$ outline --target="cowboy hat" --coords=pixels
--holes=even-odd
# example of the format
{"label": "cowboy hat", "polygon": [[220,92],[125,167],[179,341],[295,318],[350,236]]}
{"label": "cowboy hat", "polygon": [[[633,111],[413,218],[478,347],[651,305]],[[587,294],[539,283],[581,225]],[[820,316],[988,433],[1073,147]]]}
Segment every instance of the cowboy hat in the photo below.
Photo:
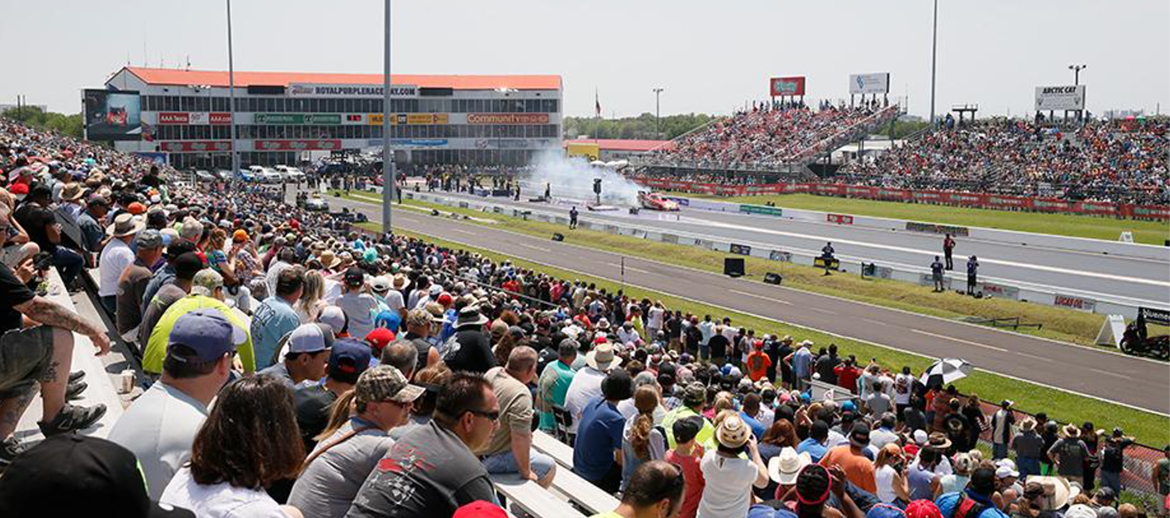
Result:
{"label": "cowboy hat", "polygon": [[1025,493],[1028,493],[1029,486],[1039,486],[1043,488],[1044,494],[1046,496],[1044,506],[1045,510],[1054,510],[1063,508],[1075,497],[1080,494],[1080,488],[1069,483],[1067,479],[1061,477],[1051,476],[1030,476],[1026,478],[1025,487]]}
{"label": "cowboy hat", "polygon": [[318,258],[322,265],[326,269],[332,269],[339,265],[341,261],[332,250],[325,250],[319,254]]}
{"label": "cowboy hat", "polygon": [[612,368],[619,366],[622,362],[622,358],[616,355],[612,344],[607,342],[599,344],[592,350],[587,353],[586,358],[586,364],[595,369],[601,371],[607,371]]}
{"label": "cowboy hat", "polygon": [[60,195],[62,200],[69,201],[75,201],[81,199],[89,190],[81,186],[81,184],[74,182],[65,184]]}
{"label": "cowboy hat", "polygon": [[106,228],[106,233],[114,237],[123,237],[133,235],[137,233],[145,228],[145,222],[142,218],[126,213],[118,215],[113,223]]}
{"label": "cowboy hat", "polygon": [[1081,433],[1080,429],[1075,425],[1070,423],[1061,428],[1059,435],[1064,438],[1068,438],[1075,439],[1080,437]]}
{"label": "cowboy hat", "polygon": [[393,276],[392,283],[394,289],[399,290],[403,290],[410,286],[410,280],[406,276],[401,273],[398,273]]}
{"label": "cowboy hat", "polygon": [[952,443],[946,436],[946,435],[940,432],[934,432],[929,435],[927,443],[923,446],[937,450],[945,450],[951,447]]}
{"label": "cowboy hat", "polygon": [[1020,430],[1026,432],[1034,430],[1036,426],[1036,421],[1032,418],[1028,417],[1023,419],[1020,424]]}
{"label": "cowboy hat", "polygon": [[779,455],[769,460],[768,467],[768,472],[771,479],[781,485],[794,485],[801,469],[805,466],[812,463],[811,455],[807,452],[803,452],[798,455],[793,447],[784,447]]}

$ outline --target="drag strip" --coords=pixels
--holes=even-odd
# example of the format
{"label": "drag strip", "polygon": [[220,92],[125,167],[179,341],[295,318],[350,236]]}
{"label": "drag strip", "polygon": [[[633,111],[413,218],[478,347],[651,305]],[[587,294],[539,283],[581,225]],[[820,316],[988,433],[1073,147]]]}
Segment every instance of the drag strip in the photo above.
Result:
{"label": "drag strip", "polygon": [[[1068,344],[801,291],[628,256],[616,254],[444,218],[418,216],[410,221],[395,218],[401,228],[563,269],[621,282],[620,264],[625,263],[624,283],[631,286],[656,291],[769,319],[778,320],[929,357],[963,357],[981,369],[1099,399],[1165,415],[1170,412],[1170,365],[1093,348]],[[330,203],[362,211],[373,221],[380,221],[380,209],[374,204],[331,198]]]}

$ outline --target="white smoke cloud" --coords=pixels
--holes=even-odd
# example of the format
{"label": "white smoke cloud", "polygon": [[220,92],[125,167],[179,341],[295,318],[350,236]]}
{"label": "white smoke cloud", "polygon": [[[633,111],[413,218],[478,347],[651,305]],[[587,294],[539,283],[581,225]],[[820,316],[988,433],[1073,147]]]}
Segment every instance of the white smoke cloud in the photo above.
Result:
{"label": "white smoke cloud", "polygon": [[547,150],[537,155],[532,161],[532,169],[521,180],[524,189],[533,195],[542,195],[547,183],[553,198],[576,202],[591,202],[596,199],[593,190],[593,179],[602,178],[602,203],[614,205],[638,206],[637,192],[645,189],[611,169],[591,166],[586,159],[579,157],[566,157],[561,150]]}

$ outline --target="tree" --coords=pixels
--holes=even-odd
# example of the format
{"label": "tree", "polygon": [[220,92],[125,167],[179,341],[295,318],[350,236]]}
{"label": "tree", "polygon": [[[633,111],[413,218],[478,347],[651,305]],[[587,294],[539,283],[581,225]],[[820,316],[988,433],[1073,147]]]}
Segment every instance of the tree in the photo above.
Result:
{"label": "tree", "polygon": [[25,106],[18,109],[14,108],[8,110],[3,113],[5,117],[22,123],[28,126],[43,130],[52,130],[68,136],[80,139],[83,135],[83,122],[81,113],[68,115],[52,112],[46,112],[37,107]]}
{"label": "tree", "polygon": [[721,117],[703,114],[684,114],[665,116],[661,118],[661,136],[657,131],[657,122],[653,113],[644,113],[636,117],[629,117],[618,119],[602,119],[590,117],[564,117],[564,129],[566,138],[574,138],[584,135],[594,138],[605,139],[636,139],[655,140],[663,138],[672,139]]}

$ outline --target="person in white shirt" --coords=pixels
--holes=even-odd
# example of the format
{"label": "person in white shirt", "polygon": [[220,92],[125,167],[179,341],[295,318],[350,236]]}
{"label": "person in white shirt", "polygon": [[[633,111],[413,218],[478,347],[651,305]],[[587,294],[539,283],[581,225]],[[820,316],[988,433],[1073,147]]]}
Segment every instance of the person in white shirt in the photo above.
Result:
{"label": "person in white shirt", "polygon": [[609,370],[620,365],[622,361],[621,357],[616,356],[613,345],[608,343],[600,343],[585,356],[585,367],[581,368],[574,376],[566,393],[565,407],[574,418],[569,432],[575,433],[583,411],[589,401],[602,394],[601,385]]}
{"label": "person in white shirt", "polygon": [[[705,453],[700,463],[700,468],[706,482],[696,516],[700,518],[714,518],[746,516],[751,504],[752,488],[766,488],[769,482],[768,471],[760,456],[755,438],[747,424],[733,411],[724,411],[728,414],[717,416],[719,423],[715,433],[717,445]],[[747,450],[748,458],[740,457]]]}
{"label": "person in white shirt", "polygon": [[207,415],[207,408],[227,380],[232,364],[231,352],[235,350],[234,340],[243,334],[243,330],[235,327],[215,309],[193,311],[182,316],[176,322],[169,337],[167,355],[163,362],[163,376],[128,408],[109,433],[110,440],[132,451],[139,460],[150,498],[157,500],[177,470],[189,459],[192,443]]}
{"label": "person in white shirt", "polygon": [[662,330],[664,325],[665,311],[661,301],[656,301],[652,307],[647,311],[647,320],[646,325],[648,334],[652,337],[656,336],[658,332]]}
{"label": "person in white shirt", "polygon": [[899,438],[898,434],[894,431],[896,424],[896,416],[888,412],[881,415],[879,426],[870,432],[870,442],[873,447],[880,450],[887,444],[897,444]]}
{"label": "person in white shirt", "polygon": [[344,294],[335,302],[343,311],[347,319],[349,335],[363,341],[367,334],[374,329],[374,317],[378,308],[377,298],[365,291],[365,273],[360,267],[351,267],[344,273]]}
{"label": "person in white shirt", "polygon": [[102,306],[112,317],[116,312],[116,298],[119,279],[124,269],[135,261],[135,254],[130,245],[137,233],[145,228],[145,222],[142,218],[126,213],[117,215],[114,223],[107,227],[106,231],[111,238],[102,250],[99,257],[99,274],[100,284],[98,292]]}
{"label": "person in white shirt", "polygon": [[616,333],[619,340],[623,345],[629,346],[637,342],[641,338],[636,329],[635,330],[631,321],[625,321]]}
{"label": "person in white shirt", "polygon": [[229,384],[220,392],[204,426],[196,436],[192,446],[190,462],[180,468],[162,493],[160,503],[190,510],[202,518],[260,517],[265,518],[303,518],[302,512],[293,507],[280,505],[264,491],[276,480],[296,477],[305,458],[304,445],[299,434],[289,389],[280,380],[267,376],[250,376]]}
{"label": "person in white shirt", "polygon": [[905,365],[901,372],[894,379],[894,389],[893,398],[899,420],[903,415],[903,411],[910,403],[914,378],[909,367]]}

